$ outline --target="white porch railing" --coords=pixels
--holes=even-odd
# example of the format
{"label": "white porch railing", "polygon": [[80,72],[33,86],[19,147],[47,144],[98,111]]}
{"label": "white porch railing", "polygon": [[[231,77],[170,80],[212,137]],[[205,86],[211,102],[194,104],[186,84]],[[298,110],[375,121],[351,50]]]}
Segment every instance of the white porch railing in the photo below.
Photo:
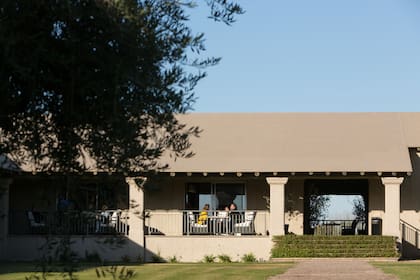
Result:
{"label": "white porch railing", "polygon": [[269,212],[261,210],[232,211],[228,213],[224,211],[209,211],[206,219],[199,220],[200,211],[184,210],[146,210],[148,216],[145,222],[146,230],[145,234],[152,235],[156,235],[177,236],[199,234],[208,235],[240,235],[244,234],[253,235],[266,235],[268,230]]}
{"label": "white porch railing", "polygon": [[402,241],[409,243],[413,247],[418,250],[420,249],[420,230],[402,220],[400,220],[400,227],[401,237]]}
{"label": "white porch railing", "polygon": [[27,211],[9,211],[9,234],[59,234],[82,235],[102,235],[107,234],[128,235],[129,228],[128,221],[128,210],[112,210],[98,211],[75,211],[49,212]]}

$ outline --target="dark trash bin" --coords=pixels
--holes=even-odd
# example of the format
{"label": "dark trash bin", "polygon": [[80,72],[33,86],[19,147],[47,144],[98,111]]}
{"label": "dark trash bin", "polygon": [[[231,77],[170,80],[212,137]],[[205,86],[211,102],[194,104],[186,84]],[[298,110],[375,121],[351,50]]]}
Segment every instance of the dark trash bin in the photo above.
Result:
{"label": "dark trash bin", "polygon": [[371,221],[372,229],[371,233],[373,234],[371,235],[382,235],[382,219],[378,217],[373,217]]}

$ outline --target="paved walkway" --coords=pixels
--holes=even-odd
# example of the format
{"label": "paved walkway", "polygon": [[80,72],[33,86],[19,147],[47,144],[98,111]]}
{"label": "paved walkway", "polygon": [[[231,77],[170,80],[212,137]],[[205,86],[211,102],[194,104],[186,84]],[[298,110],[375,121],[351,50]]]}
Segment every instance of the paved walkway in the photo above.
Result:
{"label": "paved walkway", "polygon": [[381,270],[370,265],[367,260],[349,259],[313,259],[307,260],[300,261],[293,267],[283,274],[268,278],[271,280],[294,280],[298,279],[313,280],[363,280],[365,279],[370,280],[398,280],[395,276],[384,274]]}

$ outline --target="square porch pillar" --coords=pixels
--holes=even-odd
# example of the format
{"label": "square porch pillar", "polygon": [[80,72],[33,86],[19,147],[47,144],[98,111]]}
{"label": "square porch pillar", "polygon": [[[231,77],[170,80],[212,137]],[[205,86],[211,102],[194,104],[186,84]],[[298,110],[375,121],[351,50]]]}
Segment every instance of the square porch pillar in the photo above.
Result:
{"label": "square porch pillar", "polygon": [[383,177],[381,179],[383,184],[385,188],[385,210],[383,222],[383,232],[382,230],[383,235],[390,236],[400,237],[399,222],[400,224],[400,186],[404,179],[399,177]]}
{"label": "square porch pillar", "polygon": [[267,177],[266,179],[268,184],[270,185],[270,231],[269,229],[271,235],[285,235],[284,227],[285,223],[284,224],[285,214],[285,185],[288,181],[288,177]]}
{"label": "square porch pillar", "polygon": [[145,261],[144,226],[144,184],[146,181],[146,177],[127,177],[126,179],[129,189],[129,230],[128,237],[132,243],[129,249],[131,257],[138,257],[140,254],[142,257]]}

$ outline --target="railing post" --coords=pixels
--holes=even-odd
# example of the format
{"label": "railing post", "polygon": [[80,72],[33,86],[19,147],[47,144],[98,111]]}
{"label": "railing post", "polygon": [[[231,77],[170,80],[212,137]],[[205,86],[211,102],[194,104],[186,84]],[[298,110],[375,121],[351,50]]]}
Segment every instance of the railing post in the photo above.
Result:
{"label": "railing post", "polygon": [[402,228],[401,232],[402,236],[402,241],[405,241],[406,239],[406,227],[404,223],[401,223],[401,228]]}

